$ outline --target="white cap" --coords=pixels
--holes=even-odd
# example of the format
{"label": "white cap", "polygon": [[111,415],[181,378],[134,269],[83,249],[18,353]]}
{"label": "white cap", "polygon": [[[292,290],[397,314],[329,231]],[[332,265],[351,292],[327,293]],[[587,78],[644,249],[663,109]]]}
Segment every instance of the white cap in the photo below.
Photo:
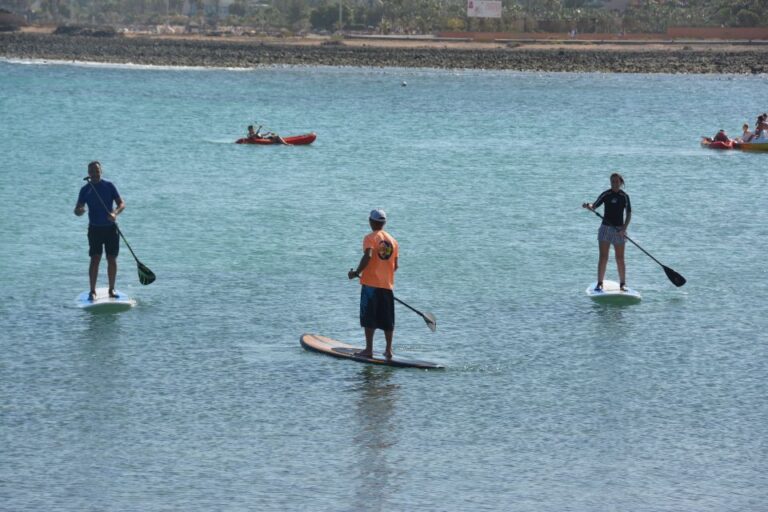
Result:
{"label": "white cap", "polygon": [[381,222],[386,222],[387,218],[385,211],[381,209],[375,209],[370,212],[370,214],[369,219],[374,221]]}

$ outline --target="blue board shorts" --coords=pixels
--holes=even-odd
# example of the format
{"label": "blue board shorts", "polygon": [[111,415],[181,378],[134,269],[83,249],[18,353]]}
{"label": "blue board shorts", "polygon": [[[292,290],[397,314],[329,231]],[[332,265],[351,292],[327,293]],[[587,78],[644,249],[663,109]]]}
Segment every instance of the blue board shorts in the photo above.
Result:
{"label": "blue board shorts", "polygon": [[88,230],[89,252],[89,256],[101,255],[104,250],[107,256],[118,256],[119,252],[119,235],[116,225],[104,226],[89,226]]}
{"label": "blue board shorts", "polygon": [[598,233],[598,242],[609,242],[615,245],[621,245],[625,244],[625,238],[619,235],[619,229],[605,224],[601,224]]}
{"label": "blue board shorts", "polygon": [[381,329],[385,331],[390,331],[394,330],[395,321],[394,302],[394,295],[392,290],[388,289],[371,287],[363,285],[361,286],[360,307],[360,323],[363,328]]}

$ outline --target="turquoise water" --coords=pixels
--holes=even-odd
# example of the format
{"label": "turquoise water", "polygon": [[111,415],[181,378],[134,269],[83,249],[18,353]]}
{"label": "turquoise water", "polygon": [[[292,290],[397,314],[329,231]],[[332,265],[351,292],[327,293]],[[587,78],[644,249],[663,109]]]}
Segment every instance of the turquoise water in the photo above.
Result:
{"label": "turquoise water", "polygon": [[[723,128],[734,135],[764,109],[765,77],[515,73],[511,72],[302,68],[203,70],[0,62],[0,270],[0,510],[291,510],[768,511],[768,427],[765,256],[768,237],[768,201],[764,188],[768,155],[701,150],[697,139]],[[389,230],[402,244],[396,296],[438,318],[436,334],[408,309],[398,308],[395,353],[445,364],[440,372],[372,367],[305,352],[297,342],[304,331],[362,344],[357,318],[358,286],[345,278],[360,256],[368,211],[378,206],[390,213]],[[75,308],[75,297],[87,288],[86,221],[71,214],[88,160],[101,160],[105,178],[115,182],[128,204],[119,224],[139,259],[158,275],[150,287],[138,284],[135,261],[122,243],[118,286],[139,302],[127,313],[96,315]],[[595,278],[597,218],[579,207],[609,186],[608,175],[622,171],[635,209],[629,236],[689,282],[675,289],[659,266],[632,245],[627,247],[628,282],[645,296],[639,306],[595,306],[583,292]],[[255,120],[285,135],[317,131],[318,141],[307,147],[256,147],[231,144]],[[607,278],[617,278],[612,260]]]}

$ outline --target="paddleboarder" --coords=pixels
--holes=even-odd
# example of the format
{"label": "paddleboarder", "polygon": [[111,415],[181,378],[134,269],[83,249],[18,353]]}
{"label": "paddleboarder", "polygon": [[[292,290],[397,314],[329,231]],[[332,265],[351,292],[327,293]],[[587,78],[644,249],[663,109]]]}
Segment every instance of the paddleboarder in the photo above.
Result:
{"label": "paddleboarder", "polygon": [[372,230],[363,240],[363,255],[356,269],[348,271],[348,279],[359,278],[361,284],[360,307],[360,323],[364,330],[366,341],[366,348],[357,354],[367,357],[373,357],[373,341],[376,328],[385,332],[386,347],[384,355],[388,359],[393,357],[392,345],[395,321],[394,302],[394,275],[398,267],[399,245],[395,238],[383,229],[387,221],[385,210],[375,209],[370,212],[369,223]]}
{"label": "paddleboarder", "polygon": [[100,162],[95,161],[88,163],[88,171],[87,184],[81,188],[74,211],[75,215],[82,216],[86,211],[86,204],[89,218],[88,234],[90,262],[89,271],[90,285],[89,300],[93,301],[96,297],[96,286],[102,253],[106,253],[108,267],[109,297],[117,297],[115,286],[117,270],[117,259],[119,251],[119,235],[116,223],[116,218],[125,208],[125,203],[114,184],[102,178],[102,168]]}
{"label": "paddleboarder", "polygon": [[[620,282],[621,291],[626,291],[626,273],[624,256],[626,231],[631,219],[631,208],[630,197],[622,188],[625,182],[622,176],[618,173],[613,173],[610,177],[611,188],[600,194],[594,203],[583,203],[582,207],[593,210],[604,204],[604,213],[602,222],[598,232],[599,255],[597,284],[594,291],[601,291],[606,270],[611,245],[613,245]],[[626,209],[626,219],[623,215]]]}

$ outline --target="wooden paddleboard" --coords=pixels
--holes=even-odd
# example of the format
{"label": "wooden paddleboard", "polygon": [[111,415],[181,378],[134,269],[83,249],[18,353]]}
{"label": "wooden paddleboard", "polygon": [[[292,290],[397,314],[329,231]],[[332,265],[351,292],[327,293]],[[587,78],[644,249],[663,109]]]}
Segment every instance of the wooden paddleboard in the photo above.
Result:
{"label": "wooden paddleboard", "polygon": [[594,301],[600,303],[622,305],[635,304],[640,302],[642,298],[641,294],[630,287],[627,291],[622,291],[618,282],[607,280],[603,280],[603,291],[595,291],[596,282],[592,283],[586,290],[586,294]]}
{"label": "wooden paddleboard", "polygon": [[136,304],[136,301],[120,291],[116,289],[117,297],[109,297],[108,288],[96,288],[97,295],[95,299],[91,301],[88,296],[88,291],[83,292],[77,297],[76,302],[78,307],[87,310],[95,312],[112,312],[128,310]]}
{"label": "wooden paddleboard", "polygon": [[390,359],[386,359],[381,355],[374,354],[371,358],[355,354],[365,347],[356,347],[324,336],[312,334],[303,334],[300,339],[300,343],[305,349],[339,358],[348,359],[360,362],[381,365],[399,367],[408,367],[424,369],[440,369],[444,367],[436,363],[426,361],[404,358],[396,355]]}

